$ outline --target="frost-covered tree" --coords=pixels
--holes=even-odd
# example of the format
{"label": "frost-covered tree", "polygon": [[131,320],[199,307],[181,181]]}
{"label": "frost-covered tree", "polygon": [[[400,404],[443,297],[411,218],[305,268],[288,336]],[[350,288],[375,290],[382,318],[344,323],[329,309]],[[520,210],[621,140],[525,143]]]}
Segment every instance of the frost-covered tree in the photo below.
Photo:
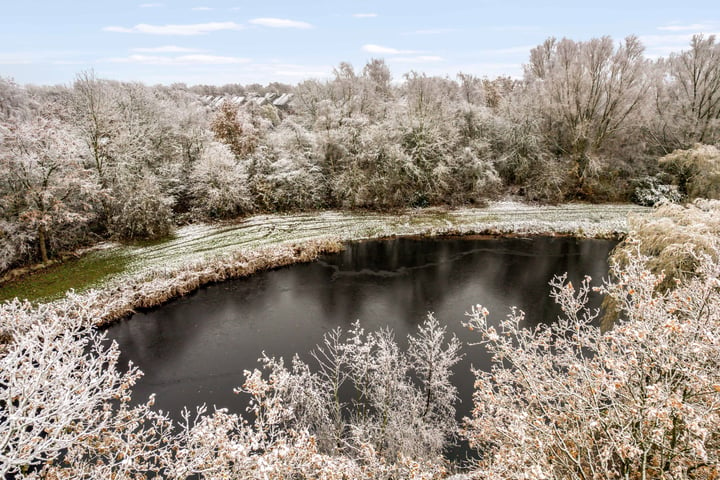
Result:
{"label": "frost-covered tree", "polygon": [[648,84],[647,63],[643,56],[643,47],[637,37],[631,36],[616,48],[610,37],[595,38],[582,43],[565,38],[558,41],[552,37],[532,50],[529,63],[525,67],[525,78],[528,85],[527,95],[534,99],[533,114],[542,121],[542,130],[552,151],[572,159],[574,163],[573,174],[577,181],[577,193],[582,195],[586,187],[586,181],[594,160],[603,155],[619,155],[617,149],[624,135],[629,135],[634,123],[632,117],[640,111],[646,98]]}
{"label": "frost-covered tree", "polygon": [[195,210],[199,212],[201,218],[215,219],[234,218],[253,210],[253,204],[248,187],[247,175],[243,168],[229,148],[224,144],[214,142],[206,146],[188,178],[191,184],[190,189]]}
{"label": "frost-covered tree", "polygon": [[53,118],[37,117],[29,120],[22,120],[12,123],[0,124],[0,134],[2,141],[0,148],[0,191],[3,195],[0,201],[0,212],[6,221],[17,222],[31,233],[37,250],[32,256],[45,262],[63,246],[74,248],[87,232],[87,223],[93,218],[87,201],[94,188],[80,162],[81,151],[78,140],[72,131]]}
{"label": "frost-covered tree", "polygon": [[83,72],[77,77],[73,87],[76,124],[90,152],[90,165],[96,172],[100,187],[104,189],[110,187],[114,176],[113,169],[114,165],[111,150],[111,144],[118,124],[113,107],[112,88],[108,83],[96,78],[93,72]]}
{"label": "frost-covered tree", "polygon": [[239,160],[244,159],[255,151],[259,142],[259,134],[257,130],[245,113],[241,111],[237,105],[229,101],[224,101],[212,121],[211,128],[216,139],[226,144],[237,158]]}
{"label": "frost-covered tree", "polygon": [[688,50],[673,54],[659,62],[658,90],[656,96],[656,113],[660,118],[662,123],[656,134],[656,140],[662,143],[667,151],[677,148],[688,148],[697,143],[711,144],[720,140],[720,45],[713,36],[694,35]]}
{"label": "frost-covered tree", "polygon": [[12,79],[0,77],[0,122],[6,122],[18,117],[23,118],[27,115],[33,103],[29,97],[27,90],[15,83]]}

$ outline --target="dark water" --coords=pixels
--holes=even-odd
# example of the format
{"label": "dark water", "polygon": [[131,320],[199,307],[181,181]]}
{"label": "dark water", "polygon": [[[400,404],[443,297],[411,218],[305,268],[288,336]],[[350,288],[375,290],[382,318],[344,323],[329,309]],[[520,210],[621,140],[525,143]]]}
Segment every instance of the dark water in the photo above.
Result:
{"label": "dark water", "polygon": [[[471,305],[479,303],[489,309],[494,320],[504,317],[512,304],[527,312],[528,324],[553,321],[560,312],[548,297],[548,283],[554,275],[568,272],[575,283],[587,273],[598,283],[607,273],[607,256],[615,242],[567,238],[435,239],[404,239],[353,243],[342,253],[323,257],[315,263],[292,266],[210,286],[152,311],[138,314],[109,328],[108,336],[120,344],[123,364],[131,360],[146,373],[135,388],[135,400],[144,400],[151,393],[156,393],[156,406],[178,419],[181,407],[207,403],[244,413],[245,398],[232,393],[232,389],[243,384],[243,371],[255,368],[262,351],[288,359],[296,352],[309,362],[309,353],[321,340],[324,333],[339,325],[346,329],[358,318],[366,331],[390,326],[401,344],[430,311],[465,343],[478,338],[460,325]],[[473,378],[469,367],[488,367],[487,359],[479,347],[464,347],[465,358],[456,368],[455,382],[461,395],[458,416],[466,415],[470,408]]]}

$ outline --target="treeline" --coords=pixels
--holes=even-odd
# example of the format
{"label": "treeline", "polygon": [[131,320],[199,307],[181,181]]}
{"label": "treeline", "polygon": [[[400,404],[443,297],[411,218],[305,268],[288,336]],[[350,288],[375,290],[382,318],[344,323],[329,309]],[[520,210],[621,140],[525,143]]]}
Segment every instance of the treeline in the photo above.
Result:
{"label": "treeline", "polygon": [[[718,197],[720,154],[712,145],[720,142],[720,45],[714,37],[695,36],[687,50],[654,61],[644,57],[642,44],[633,36],[618,44],[608,37],[582,42],[550,39],[532,50],[522,81],[504,77],[490,79],[459,73],[456,78],[432,77],[412,71],[396,84],[383,60],[372,60],[357,73],[350,64],[340,64],[329,81],[308,80],[296,86],[153,86],[100,79],[88,72],[80,74],[71,86],[22,86],[0,78],[0,271],[49,258],[105,237],[131,240],[166,236],[174,225],[199,220],[229,219],[252,213],[329,208],[388,209],[419,206],[477,204],[499,195],[514,194],[531,201],[554,202],[577,199],[599,202],[632,200],[646,204],[695,196]],[[255,102],[236,103],[231,96],[270,92],[294,94],[286,109]],[[207,101],[207,95],[228,95],[220,106]]]}

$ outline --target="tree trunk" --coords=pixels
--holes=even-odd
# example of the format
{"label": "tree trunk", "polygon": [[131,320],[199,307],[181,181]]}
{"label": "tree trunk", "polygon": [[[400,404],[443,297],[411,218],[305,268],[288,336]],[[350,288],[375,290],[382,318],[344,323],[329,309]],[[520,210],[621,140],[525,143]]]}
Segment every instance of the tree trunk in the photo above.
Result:
{"label": "tree trunk", "polygon": [[38,239],[40,250],[42,263],[48,263],[48,257],[46,241],[46,234],[44,226],[40,226],[38,229]]}

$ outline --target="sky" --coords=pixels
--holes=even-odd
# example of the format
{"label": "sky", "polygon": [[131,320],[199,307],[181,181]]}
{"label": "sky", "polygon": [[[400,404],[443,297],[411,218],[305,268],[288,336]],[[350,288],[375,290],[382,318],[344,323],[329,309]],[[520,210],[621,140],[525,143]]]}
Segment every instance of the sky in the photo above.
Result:
{"label": "sky", "polygon": [[340,62],[350,62],[358,72],[371,58],[384,58],[397,82],[409,71],[453,77],[459,72],[492,78],[501,74],[520,78],[531,49],[550,37],[584,40],[607,35],[619,42],[628,35],[637,35],[645,46],[647,57],[655,58],[686,49],[693,34],[699,33],[720,35],[720,5],[719,1],[607,0],[589,3],[581,0],[431,0],[323,0],[310,2],[298,0],[95,0],[91,1],[33,0],[3,0],[0,16],[0,76],[24,84],[70,84],[78,73],[91,70],[100,78],[156,84],[184,83],[218,85],[280,82],[294,84],[309,78],[329,78]]}

